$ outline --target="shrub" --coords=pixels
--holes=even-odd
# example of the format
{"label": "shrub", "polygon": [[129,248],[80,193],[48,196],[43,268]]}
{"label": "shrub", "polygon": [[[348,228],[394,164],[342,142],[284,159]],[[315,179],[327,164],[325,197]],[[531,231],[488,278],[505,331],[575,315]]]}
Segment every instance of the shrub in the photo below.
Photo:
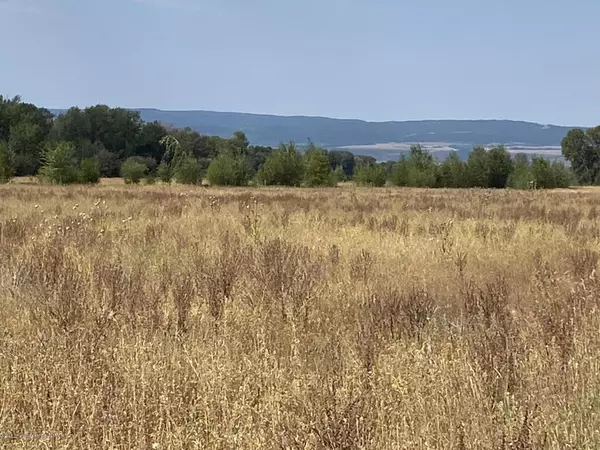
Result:
{"label": "shrub", "polygon": [[332,176],[335,182],[335,184],[346,181],[347,180],[347,176],[342,167],[343,166],[338,166],[332,171]]}
{"label": "shrub", "polygon": [[132,159],[137,162],[146,166],[147,170],[146,169],[146,173],[154,173],[157,167],[157,163],[155,159],[151,157],[145,156],[133,156]]}
{"label": "shrub", "polygon": [[310,143],[305,156],[305,174],[304,181],[307,187],[328,186],[333,186],[336,184],[334,178],[329,170],[329,161],[325,150]]}
{"label": "shrub", "polygon": [[167,163],[163,161],[157,168],[156,173],[157,177],[164,183],[168,183],[167,184],[171,183],[172,177],[172,172],[171,168]]}
{"label": "shrub", "polygon": [[552,162],[540,157],[533,157],[530,165],[527,155],[520,154],[515,157],[513,170],[508,181],[508,186],[515,189],[527,189],[534,188],[543,189],[566,188],[572,185],[576,182],[576,177],[572,170],[559,162]]}
{"label": "shrub", "polygon": [[264,164],[259,171],[258,175],[258,179],[261,184],[270,185],[275,185],[298,186],[301,184],[304,170],[302,156],[298,153],[295,143],[291,142],[288,144],[281,144],[279,148],[273,151],[267,158]]}
{"label": "shrub", "polygon": [[130,157],[122,164],[121,169],[121,174],[127,184],[136,184],[140,182],[144,177],[148,169],[146,165],[139,162],[134,158]]}
{"label": "shrub", "polygon": [[110,178],[115,177],[119,177],[120,173],[120,161],[118,155],[109,151],[105,149],[101,149],[97,155],[97,159],[101,177],[105,177]]}
{"label": "shrub", "polygon": [[76,183],[80,178],[78,169],[74,163],[74,147],[72,143],[68,142],[59,142],[52,146],[48,146],[44,153],[43,164],[39,172],[40,177],[43,181],[58,184],[65,184]]}
{"label": "shrub", "polygon": [[541,157],[532,157],[531,171],[535,184],[536,188],[544,189],[565,188],[569,187],[573,182],[574,177],[572,172],[562,164],[558,162],[551,162]]}
{"label": "shrub", "polygon": [[576,184],[577,184],[577,180],[576,176],[574,172],[571,168],[566,166],[565,164],[558,161],[552,162],[552,168],[555,173],[556,183],[558,188],[567,188]]}
{"label": "shrub", "polygon": [[386,174],[385,167],[379,163],[375,165],[360,165],[355,168],[354,173],[354,179],[357,185],[368,186],[381,187],[385,185],[386,181]]}
{"label": "shrub", "polygon": [[393,184],[397,186],[404,187],[409,186],[409,176],[410,166],[409,162],[406,157],[402,155],[399,161],[395,165],[392,171],[391,179]]}
{"label": "shrub", "polygon": [[468,183],[466,179],[466,164],[461,160],[456,152],[452,151],[444,162],[440,165],[439,172],[439,186],[447,188],[460,188],[465,187]]}
{"label": "shrub", "polygon": [[9,149],[8,145],[4,142],[0,142],[0,183],[6,183],[10,181],[14,174],[14,159],[12,154]]}
{"label": "shrub", "polygon": [[400,160],[396,165],[392,173],[392,182],[398,186],[424,187],[428,187],[432,188],[437,186],[437,167],[433,158],[429,152],[418,145],[412,145],[408,158],[402,156]]}
{"label": "shrub", "polygon": [[513,165],[513,169],[507,180],[507,186],[514,189],[528,189],[533,186],[534,178],[530,168],[528,156],[525,154],[519,154],[514,158]]}
{"label": "shrub", "polygon": [[251,177],[252,168],[246,158],[242,155],[235,155],[229,152],[227,152],[220,155],[211,162],[207,170],[207,177],[211,185],[232,186],[246,186]]}
{"label": "shrub", "polygon": [[92,184],[98,183],[100,179],[100,171],[97,159],[95,158],[88,158],[83,160],[81,164],[80,177],[82,182]]}
{"label": "shrub", "polygon": [[186,156],[179,161],[176,168],[175,167],[174,176],[178,183],[187,184],[197,184],[202,181],[202,174],[200,166],[198,161],[195,157],[191,156]]}

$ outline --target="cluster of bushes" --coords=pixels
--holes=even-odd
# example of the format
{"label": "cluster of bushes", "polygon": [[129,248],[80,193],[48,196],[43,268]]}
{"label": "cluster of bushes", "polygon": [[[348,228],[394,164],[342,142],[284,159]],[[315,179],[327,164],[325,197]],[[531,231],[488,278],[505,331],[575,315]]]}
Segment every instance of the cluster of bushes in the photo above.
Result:
{"label": "cluster of bushes", "polygon": [[487,150],[482,147],[476,147],[470,154],[466,162],[461,160],[455,152],[450,153],[446,160],[440,162],[435,160],[428,152],[418,145],[413,145],[408,157],[403,157],[396,163],[391,172],[389,181],[396,186],[425,187],[434,188],[513,188],[517,189],[538,188],[553,188],[568,187],[576,182],[571,169],[559,162],[552,162],[540,157],[534,157],[530,160],[525,154],[519,154],[513,159],[509,152],[501,146]]}
{"label": "cluster of bushes", "polygon": [[268,156],[258,173],[258,184],[265,185],[296,186],[306,186],[310,187],[323,186],[335,186],[338,181],[335,171],[331,171],[329,161],[326,150],[310,142],[306,151],[302,154],[293,142],[287,144],[283,143]]}

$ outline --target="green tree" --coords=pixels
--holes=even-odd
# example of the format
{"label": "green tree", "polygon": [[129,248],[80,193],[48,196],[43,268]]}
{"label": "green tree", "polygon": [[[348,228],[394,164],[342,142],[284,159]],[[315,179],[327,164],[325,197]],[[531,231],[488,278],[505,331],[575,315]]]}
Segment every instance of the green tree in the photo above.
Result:
{"label": "green tree", "polygon": [[343,182],[347,180],[347,177],[342,167],[341,166],[337,166],[331,173],[331,175],[336,185],[337,184]]}
{"label": "green tree", "polygon": [[149,168],[144,164],[137,161],[135,157],[130,157],[122,164],[121,169],[121,174],[127,184],[136,184],[140,182],[145,176]]}
{"label": "green tree", "polygon": [[94,184],[99,182],[101,176],[99,167],[98,162],[96,158],[86,158],[81,163],[81,168],[80,172],[81,180],[84,183]]}
{"label": "green tree", "polygon": [[377,162],[376,158],[372,156],[362,155],[355,155],[354,157],[354,161],[356,166],[361,165],[372,165],[377,163]]}
{"label": "green tree", "polygon": [[236,131],[233,135],[228,141],[228,146],[230,151],[231,151],[236,155],[247,155],[249,147],[249,142],[245,134],[241,131]]}
{"label": "green tree", "polygon": [[571,163],[571,166],[578,180],[582,184],[600,184],[600,126],[584,131],[580,129],[571,129],[561,143],[562,153],[565,159]]}
{"label": "green tree", "polygon": [[396,165],[392,175],[392,182],[398,186],[423,187],[433,188],[437,186],[437,179],[438,177],[436,164],[431,154],[419,144],[411,145],[410,152],[408,158],[403,155],[400,160]]}
{"label": "green tree", "polygon": [[268,156],[264,164],[258,174],[258,179],[261,184],[268,185],[300,186],[304,173],[303,161],[302,156],[297,150],[295,143],[292,142],[288,143],[283,143]]}
{"label": "green tree", "polygon": [[460,158],[456,152],[452,151],[440,166],[439,171],[439,184],[441,187],[452,188],[461,188],[466,187],[468,183],[466,179],[466,167],[464,162]]}
{"label": "green tree", "polygon": [[43,143],[43,139],[40,135],[40,127],[34,123],[26,122],[21,122],[14,125],[10,128],[10,133],[8,145],[14,157],[15,170],[18,176],[23,176],[34,175],[40,168],[42,152],[39,146]]}
{"label": "green tree", "polygon": [[164,161],[162,162],[161,162],[157,168],[156,173],[157,177],[164,183],[170,184],[172,179],[172,171],[170,166]]}
{"label": "green tree", "polygon": [[511,156],[504,146],[499,146],[491,149],[487,152],[488,172],[488,180],[487,187],[494,188],[505,188],[509,177],[513,169],[513,164]]}
{"label": "green tree", "polygon": [[69,142],[60,142],[46,147],[43,159],[43,164],[39,172],[42,181],[58,184],[68,184],[77,182],[80,178],[78,169],[75,164],[75,148],[73,144]]}
{"label": "green tree", "polygon": [[72,107],[64,113],[59,115],[55,120],[50,139],[74,143],[78,143],[87,140],[93,143],[90,120],[87,113],[79,108],[75,107]]}
{"label": "green tree", "polygon": [[11,152],[7,143],[3,141],[0,141],[0,183],[6,183],[10,181],[14,174],[14,165],[12,152]]}
{"label": "green tree", "polygon": [[202,180],[202,171],[197,159],[193,156],[189,155],[179,161],[177,166],[174,171],[174,176],[177,182],[183,184],[199,184]]}
{"label": "green tree", "polygon": [[[102,177],[112,178],[113,177],[120,177],[120,168],[121,164],[118,155],[103,148],[103,145],[102,148],[98,153],[96,157],[98,162],[98,166]],[[99,143],[97,144],[101,146],[103,144]]]}
{"label": "green tree", "polygon": [[211,162],[207,170],[207,178],[211,185],[230,186],[247,186],[252,174],[252,169],[247,159],[241,155],[233,155],[229,151],[220,155]]}
{"label": "green tree", "polygon": [[329,171],[329,163],[326,152],[323,148],[316,146],[314,143],[310,142],[305,155],[305,164],[304,183],[309,187],[328,186],[332,186],[336,183]]}
{"label": "green tree", "polygon": [[466,168],[467,178],[470,187],[479,187],[486,188],[489,184],[490,175],[488,153],[483,146],[478,146],[473,149],[469,155]]}
{"label": "green tree", "polygon": [[547,160],[541,157],[533,156],[531,166],[531,171],[534,179],[536,188],[541,189],[552,189],[557,187],[556,174],[552,167],[551,163]]}
{"label": "green tree", "polygon": [[333,171],[339,167],[341,167],[345,175],[345,178],[349,178],[353,177],[355,165],[356,167],[355,156],[351,152],[345,151],[331,151],[327,153],[330,169]]}
{"label": "green tree", "polygon": [[554,161],[551,165],[552,169],[554,172],[554,177],[556,181],[556,188],[567,188],[572,186],[577,183],[577,179],[574,173],[570,167],[568,167],[563,163],[558,161]]}
{"label": "green tree", "polygon": [[354,179],[356,183],[361,186],[365,186],[380,187],[384,186],[386,182],[386,171],[384,165],[380,164],[367,165],[361,164],[356,167],[354,173]]}
{"label": "green tree", "polygon": [[264,164],[269,156],[273,152],[273,148],[269,147],[261,146],[250,146],[248,149],[248,156],[252,169],[254,173],[258,173],[260,169]]}
{"label": "green tree", "polygon": [[162,140],[168,133],[166,128],[161,123],[154,121],[156,122],[143,123],[140,127],[140,129],[137,146],[135,150],[136,156],[150,157],[156,161],[161,161],[164,157],[166,150],[165,146],[162,144]]}
{"label": "green tree", "polygon": [[399,161],[395,164],[391,175],[391,179],[392,183],[396,186],[403,187],[409,187],[409,179],[411,168],[410,162],[405,155],[401,155]]}
{"label": "green tree", "polygon": [[533,174],[532,174],[528,156],[525,154],[521,153],[516,155],[513,161],[513,169],[507,181],[507,186],[514,189],[528,189],[534,186],[535,180]]}

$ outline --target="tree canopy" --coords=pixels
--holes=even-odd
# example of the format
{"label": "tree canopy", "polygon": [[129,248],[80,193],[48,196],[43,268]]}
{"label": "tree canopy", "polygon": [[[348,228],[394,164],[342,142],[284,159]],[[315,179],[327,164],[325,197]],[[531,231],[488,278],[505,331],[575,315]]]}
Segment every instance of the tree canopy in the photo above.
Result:
{"label": "tree canopy", "polygon": [[229,138],[204,135],[191,128],[176,128],[157,122],[144,122],[137,111],[100,105],[83,108],[73,107],[56,117],[48,110],[22,101],[20,97],[7,98],[0,95],[0,181],[5,182],[14,176],[38,175],[53,183],[82,182],[96,182],[98,178],[123,176],[135,184],[143,177],[168,183],[173,178],[179,182],[196,184],[206,177],[212,184],[245,186],[251,181],[266,185],[309,186],[334,186],[338,181],[353,180],[359,185],[382,186],[386,184],[431,188],[454,188],[471,187],[494,188],[528,188],[532,186],[547,188],[567,186],[575,181],[584,184],[600,184],[600,126],[586,130],[576,129],[569,131],[562,142],[562,154],[571,167],[539,158],[528,159],[525,155],[512,156],[504,147],[475,147],[465,162],[454,151],[443,161],[438,160],[419,144],[412,145],[409,153],[395,161],[379,162],[372,156],[357,155],[342,149],[327,150],[310,141],[304,150],[292,142],[282,144],[276,149],[251,144],[243,131],[237,131]]}

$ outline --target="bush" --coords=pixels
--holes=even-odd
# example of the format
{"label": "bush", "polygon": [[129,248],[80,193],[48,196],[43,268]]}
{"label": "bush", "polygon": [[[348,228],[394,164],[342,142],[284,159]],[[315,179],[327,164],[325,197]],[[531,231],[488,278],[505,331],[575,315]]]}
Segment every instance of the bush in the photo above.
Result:
{"label": "bush", "polygon": [[329,161],[325,150],[310,143],[310,144],[305,156],[305,174],[304,181],[307,187],[330,186],[334,186],[336,181],[329,170]]}
{"label": "bush", "polygon": [[144,165],[147,168],[146,173],[154,173],[157,167],[157,163],[155,159],[151,157],[143,156],[133,156],[132,159],[137,162]]}
{"label": "bush", "polygon": [[172,179],[172,172],[171,168],[167,163],[163,161],[159,165],[156,170],[156,174],[159,179],[164,183],[170,184]]}
{"label": "bush", "polygon": [[304,170],[302,156],[298,152],[294,143],[281,144],[279,148],[273,151],[267,158],[264,164],[259,171],[258,175],[258,179],[261,184],[272,185],[299,186],[302,182]]}
{"label": "bush", "polygon": [[355,168],[354,173],[354,178],[355,182],[359,185],[366,186],[381,187],[385,185],[386,181],[386,174],[385,167],[379,163],[375,165],[360,165]]}
{"label": "bush", "polygon": [[552,169],[554,170],[555,174],[556,183],[558,188],[567,188],[577,184],[577,178],[574,172],[571,168],[566,166],[565,164],[558,161],[552,162]]}
{"label": "bush", "polygon": [[59,142],[52,146],[48,146],[44,153],[43,164],[39,172],[40,177],[43,181],[58,184],[65,184],[76,183],[80,178],[80,174],[74,162],[75,158],[74,153],[74,147],[72,143],[68,142]]}
{"label": "bush", "polygon": [[332,171],[332,176],[335,182],[335,184],[347,181],[347,176],[342,166],[338,166]]}
{"label": "bush", "polygon": [[541,189],[568,188],[573,182],[573,175],[571,171],[562,164],[557,162],[551,162],[541,157],[532,157],[531,172],[535,183],[535,187]]}
{"label": "bush", "polygon": [[122,164],[121,169],[121,175],[124,179],[127,184],[136,184],[140,182],[144,177],[149,168],[146,165],[139,162],[134,158],[130,157]]}
{"label": "bush", "polygon": [[513,169],[507,181],[507,186],[514,189],[528,189],[533,187],[534,178],[530,168],[528,156],[525,154],[519,154],[514,158],[513,165]]}
{"label": "bush", "polygon": [[97,155],[97,159],[101,177],[105,177],[110,178],[115,177],[119,177],[120,173],[120,166],[121,164],[118,155],[109,151],[105,149],[101,149]]}
{"label": "bush", "polygon": [[186,156],[179,161],[176,168],[175,167],[174,176],[177,182],[183,184],[199,184],[202,180],[202,172],[198,161],[195,157],[191,156]]}
{"label": "bush", "polygon": [[14,174],[14,159],[12,153],[9,149],[8,144],[4,142],[0,142],[0,183],[6,183],[10,181]]}
{"label": "bush", "polygon": [[466,179],[466,164],[461,160],[456,152],[452,151],[443,163],[439,167],[438,181],[439,186],[447,188],[459,188],[466,187],[468,183]]}
{"label": "bush", "polygon": [[392,183],[398,186],[425,187],[433,188],[437,186],[437,167],[430,153],[419,145],[412,145],[409,157],[402,156],[400,160],[396,165],[392,173]]}
{"label": "bush", "polygon": [[230,151],[220,155],[211,162],[207,170],[207,177],[211,185],[232,186],[246,186],[251,178],[252,168],[246,158],[242,155],[233,155]]}
{"label": "bush", "polygon": [[520,154],[515,157],[513,170],[507,183],[510,188],[519,189],[530,189],[534,188],[541,189],[567,188],[576,182],[576,177],[572,170],[559,162],[552,162],[540,157],[533,157],[530,165],[527,155]]}
{"label": "bush", "polygon": [[97,159],[95,158],[88,158],[83,160],[81,164],[80,176],[83,183],[87,183],[92,184],[98,183],[100,179],[100,172]]}

